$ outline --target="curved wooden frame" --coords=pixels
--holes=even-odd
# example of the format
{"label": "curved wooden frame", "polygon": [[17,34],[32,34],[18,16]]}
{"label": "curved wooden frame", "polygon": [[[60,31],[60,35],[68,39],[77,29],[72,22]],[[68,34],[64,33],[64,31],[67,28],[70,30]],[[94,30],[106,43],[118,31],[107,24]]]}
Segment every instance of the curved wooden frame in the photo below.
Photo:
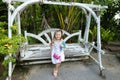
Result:
{"label": "curved wooden frame", "polygon": [[[49,45],[51,42],[50,36],[46,33],[52,33],[50,34],[52,37],[53,40],[54,33],[56,30],[60,30],[56,28],[51,28],[53,29],[48,29],[41,32],[42,33],[36,34],[28,33],[27,31],[23,32],[25,33],[25,37],[27,41],[27,37],[31,37],[37,39],[41,42],[42,42],[43,45]],[[63,34],[63,35],[67,35],[67,36],[64,40],[65,42],[70,39],[70,38],[78,35],[79,36],[79,40],[81,40],[81,31],[79,31],[75,33],[73,33],[71,34],[64,30],[62,30]],[[40,36],[45,36],[47,40],[49,43],[48,43]],[[27,43],[28,45],[28,40]]]}

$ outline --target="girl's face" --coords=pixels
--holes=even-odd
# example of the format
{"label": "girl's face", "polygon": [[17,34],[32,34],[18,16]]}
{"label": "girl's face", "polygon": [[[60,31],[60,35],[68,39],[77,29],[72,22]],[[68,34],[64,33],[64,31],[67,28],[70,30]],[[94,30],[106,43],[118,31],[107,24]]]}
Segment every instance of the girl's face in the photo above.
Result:
{"label": "girl's face", "polygon": [[55,33],[55,38],[58,40],[60,40],[62,35],[60,31],[59,31]]}

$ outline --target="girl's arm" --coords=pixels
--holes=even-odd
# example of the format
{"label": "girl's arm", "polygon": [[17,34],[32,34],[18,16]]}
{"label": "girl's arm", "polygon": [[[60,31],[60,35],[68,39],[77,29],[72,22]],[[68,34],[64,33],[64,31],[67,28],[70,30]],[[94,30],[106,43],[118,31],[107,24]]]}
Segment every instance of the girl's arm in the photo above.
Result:
{"label": "girl's arm", "polygon": [[61,41],[61,47],[64,47],[65,49],[66,45],[66,44],[62,38]]}
{"label": "girl's arm", "polygon": [[53,39],[50,44],[50,50],[52,50],[52,46],[54,42],[54,39]]}
{"label": "girl's arm", "polygon": [[52,50],[52,41],[50,44],[50,50]]}

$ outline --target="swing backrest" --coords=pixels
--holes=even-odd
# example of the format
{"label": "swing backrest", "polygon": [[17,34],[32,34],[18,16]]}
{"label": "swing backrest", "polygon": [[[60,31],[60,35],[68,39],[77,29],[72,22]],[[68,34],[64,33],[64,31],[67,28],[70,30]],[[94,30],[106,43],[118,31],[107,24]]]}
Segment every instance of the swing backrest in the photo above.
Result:
{"label": "swing backrest", "polygon": [[[25,37],[27,41],[28,44],[27,36],[28,38],[28,36],[36,39],[37,39],[42,43],[45,45],[49,45],[50,44],[52,39],[53,39],[55,31],[60,29],[56,28],[52,28],[50,29],[45,30],[40,33],[36,35],[37,34],[27,33],[29,32],[25,31]],[[65,36],[64,40],[65,42],[69,39],[74,36],[79,35],[79,38],[81,38],[81,31],[71,34],[64,30],[62,30],[64,36]]]}

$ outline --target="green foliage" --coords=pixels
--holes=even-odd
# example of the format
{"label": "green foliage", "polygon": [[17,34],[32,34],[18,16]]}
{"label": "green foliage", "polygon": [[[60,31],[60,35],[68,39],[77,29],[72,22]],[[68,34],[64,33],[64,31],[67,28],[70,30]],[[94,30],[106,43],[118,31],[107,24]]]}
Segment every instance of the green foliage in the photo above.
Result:
{"label": "green foliage", "polygon": [[[42,13],[42,8],[39,3],[37,4],[31,5],[29,6],[22,12],[21,17],[21,24],[23,32],[25,30],[27,30],[28,31],[36,34],[39,30],[40,32],[40,29],[43,27],[40,26],[42,21],[42,15],[41,17]],[[43,6],[43,5],[42,4],[42,6]],[[48,13],[49,13],[49,12],[48,11]]]}
{"label": "green foliage", "polygon": [[89,41],[95,41],[96,40],[97,32],[97,27],[95,25],[93,28],[89,30],[90,35],[89,39],[91,40]]}
{"label": "green foliage", "polygon": [[17,24],[15,24],[12,26],[11,27],[12,32],[14,35],[18,33],[18,31]]}
{"label": "green foliage", "polygon": [[16,59],[14,57],[11,57],[7,58],[3,61],[2,66],[3,64],[6,68],[9,62],[14,62],[12,63],[16,62]]}
{"label": "green foliage", "polygon": [[107,5],[111,3],[112,2],[114,1],[112,0],[94,0],[95,5],[96,4]]}
{"label": "green foliage", "polygon": [[120,24],[120,19],[117,19],[117,20],[114,18],[116,14],[119,14],[120,12],[120,0],[112,0],[110,3],[109,1],[108,8],[104,13],[105,14],[101,16],[101,26],[105,27],[103,28],[105,29],[109,29],[113,32],[115,33],[115,37],[114,40],[116,41],[120,41],[120,34],[119,36],[120,32],[120,26],[119,22]]}
{"label": "green foliage", "polygon": [[21,43],[24,39],[21,35],[18,35],[14,36],[12,38],[8,38],[7,36],[1,39],[0,40],[1,44],[0,42],[0,54],[8,55],[8,54],[17,52],[17,50],[18,50]]}
{"label": "green foliage", "polygon": [[102,26],[101,28],[101,35],[102,41],[105,43],[109,43],[107,42],[113,41],[113,40],[115,33],[110,30],[111,29],[107,29],[105,30]]}
{"label": "green foliage", "polygon": [[[17,53],[20,47],[21,43],[25,41],[25,38],[21,35],[17,35],[17,31],[18,33],[17,29],[17,25],[15,25],[11,26],[11,28],[14,34],[13,34],[12,38],[8,38],[7,34],[5,33],[7,33],[7,29],[4,29],[3,25],[4,26],[7,24],[4,22],[0,22],[0,58],[2,58],[2,62],[3,60],[2,64],[5,68],[3,75],[4,77],[7,73],[7,67],[9,62],[13,62],[13,64],[16,60],[16,58],[12,55],[15,55],[16,51]],[[13,56],[8,56],[10,54]],[[5,59],[3,58],[6,57]]]}
{"label": "green foliage", "polygon": [[[113,41],[115,35],[114,31],[113,33],[110,29],[105,29],[102,27],[100,28],[101,32],[101,39],[103,43],[107,43],[111,41]],[[97,27],[95,25],[94,28],[89,31],[90,33],[90,37],[91,41],[95,41],[94,40],[96,41],[97,35]]]}
{"label": "green foliage", "polygon": [[6,25],[8,24],[5,22],[0,22],[0,28],[5,26]]}
{"label": "green foliage", "polygon": [[0,2],[0,22],[8,21],[7,20],[7,13],[8,15],[7,10],[7,5],[6,4],[2,2],[2,0]]}
{"label": "green foliage", "polygon": [[79,19],[80,13],[81,13],[78,8],[73,7],[75,6],[70,7],[66,6],[65,7],[59,6],[55,6],[55,9],[57,13],[60,24],[61,28],[68,31],[68,32],[72,32],[71,31],[73,28],[77,23]]}
{"label": "green foliage", "polygon": [[31,37],[28,37],[29,44],[33,44],[37,43],[38,40],[35,39]]}

